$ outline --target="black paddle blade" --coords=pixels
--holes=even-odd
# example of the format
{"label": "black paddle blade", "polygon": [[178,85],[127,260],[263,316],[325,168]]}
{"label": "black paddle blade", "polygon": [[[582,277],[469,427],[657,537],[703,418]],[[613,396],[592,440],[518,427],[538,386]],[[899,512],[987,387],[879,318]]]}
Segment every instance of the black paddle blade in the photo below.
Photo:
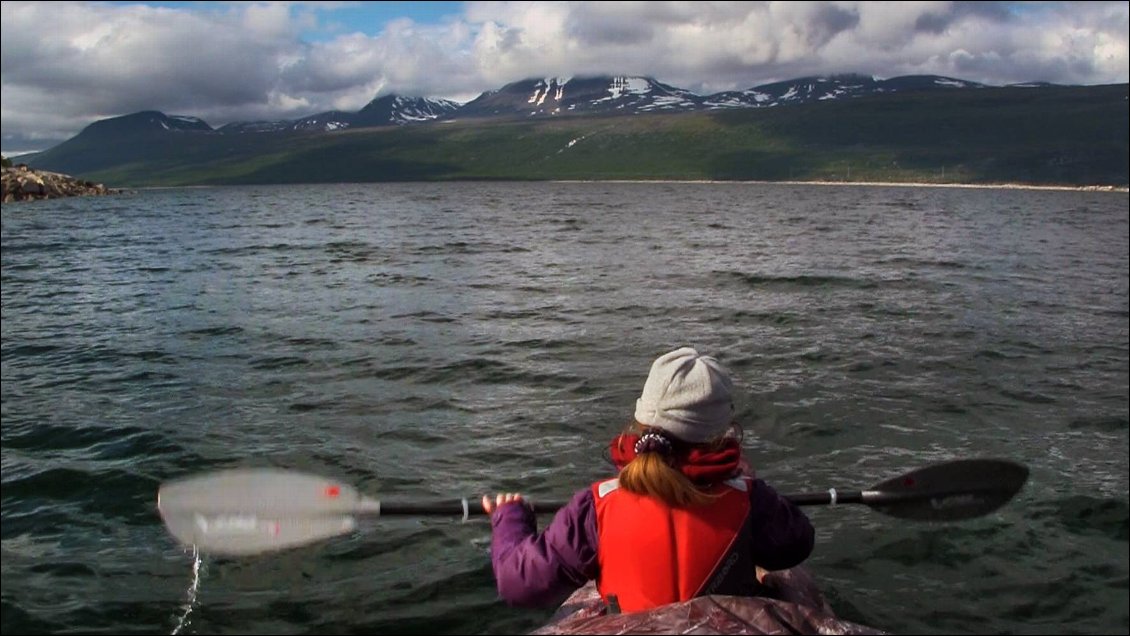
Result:
{"label": "black paddle blade", "polygon": [[965,459],[931,465],[885,481],[862,493],[864,503],[881,513],[898,518],[929,521],[951,521],[975,518],[991,513],[1010,501],[1026,482],[1029,474],[1028,468],[1012,461],[995,459]]}

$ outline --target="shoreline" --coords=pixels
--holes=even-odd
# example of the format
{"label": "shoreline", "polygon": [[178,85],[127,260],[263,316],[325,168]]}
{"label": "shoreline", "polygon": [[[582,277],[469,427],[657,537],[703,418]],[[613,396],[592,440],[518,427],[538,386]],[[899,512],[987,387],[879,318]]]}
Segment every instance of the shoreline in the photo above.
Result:
{"label": "shoreline", "polygon": [[1095,192],[1130,193],[1130,187],[1107,185],[1070,186],[1043,185],[1014,183],[990,184],[908,182],[848,181],[808,181],[788,180],[780,181],[738,180],[644,179],[618,179],[614,180],[549,180],[556,183],[655,183],[777,185],[830,186],[906,187],[923,188],[993,189]]}
{"label": "shoreline", "polygon": [[1069,186],[1045,185],[1015,183],[981,184],[913,182],[846,181],[801,181],[795,180],[773,181],[749,180],[673,179],[513,179],[438,179],[434,180],[384,181],[302,182],[265,184],[249,183],[134,186],[131,190],[191,189],[202,188],[263,186],[268,185],[330,185],[353,184],[388,184],[392,183],[411,184],[494,183],[613,183],[636,184],[706,184],[824,186],[885,187],[978,189],[1091,192],[1114,193],[1130,193],[1130,187],[1107,185]]}

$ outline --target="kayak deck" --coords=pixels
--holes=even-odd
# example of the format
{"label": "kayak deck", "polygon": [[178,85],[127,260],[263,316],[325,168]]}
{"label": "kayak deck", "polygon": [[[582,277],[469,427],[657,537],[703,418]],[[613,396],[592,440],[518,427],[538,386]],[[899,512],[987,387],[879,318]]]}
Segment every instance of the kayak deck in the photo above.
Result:
{"label": "kayak deck", "polygon": [[560,607],[548,624],[536,630],[531,634],[840,634],[882,634],[886,632],[837,618],[810,575],[800,567],[767,574],[763,583],[772,588],[782,598],[743,597],[720,595],[705,596],[640,612],[624,614],[604,614],[604,605],[592,581],[574,592]]}

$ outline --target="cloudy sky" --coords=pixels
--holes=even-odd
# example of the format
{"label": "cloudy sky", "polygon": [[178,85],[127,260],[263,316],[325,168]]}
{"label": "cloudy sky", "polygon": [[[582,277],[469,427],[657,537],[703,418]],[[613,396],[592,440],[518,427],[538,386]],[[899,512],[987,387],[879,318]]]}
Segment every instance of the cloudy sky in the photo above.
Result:
{"label": "cloudy sky", "polygon": [[215,127],[233,121],[293,118],[331,109],[357,110],[375,97],[389,93],[468,100],[482,92],[528,77],[606,74],[645,75],[704,95],[809,75],[855,72],[885,78],[910,74],[937,74],[996,85],[1030,81],[1091,85],[1128,82],[1129,2],[1110,2],[90,2],[3,2],[0,22],[2,141],[4,154],[46,148],[70,137],[95,120],[148,109],[200,117]]}

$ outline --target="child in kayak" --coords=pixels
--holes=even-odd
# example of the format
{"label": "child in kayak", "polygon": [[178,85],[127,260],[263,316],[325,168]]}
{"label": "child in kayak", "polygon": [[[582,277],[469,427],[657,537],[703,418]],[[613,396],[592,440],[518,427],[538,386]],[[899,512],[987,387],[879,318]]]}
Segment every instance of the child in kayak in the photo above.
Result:
{"label": "child in kayak", "polygon": [[655,359],[635,409],[633,426],[610,443],[611,458],[620,470],[617,478],[598,482],[576,493],[541,534],[537,532],[535,516],[518,493],[504,493],[481,501],[492,522],[491,562],[501,598],[514,606],[543,607],[555,605],[591,579],[611,611],[635,612],[708,594],[758,596],[771,594],[758,580],[757,570],[782,570],[798,565],[810,555],[814,544],[814,528],[801,510],[747,470],[741,456],[740,436],[734,436],[732,381],[727,370],[714,359],[686,346]]}

